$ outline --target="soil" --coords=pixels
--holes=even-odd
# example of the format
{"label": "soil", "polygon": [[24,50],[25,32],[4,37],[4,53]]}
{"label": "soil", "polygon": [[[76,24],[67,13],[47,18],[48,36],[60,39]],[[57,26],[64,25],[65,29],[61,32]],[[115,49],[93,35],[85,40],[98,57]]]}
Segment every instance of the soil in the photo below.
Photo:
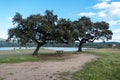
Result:
{"label": "soil", "polygon": [[[3,64],[0,64],[0,78],[4,80],[62,80],[63,77],[67,79],[65,80],[69,80],[71,76],[70,75],[82,69],[85,64],[91,62],[91,61],[95,61],[98,57],[94,55],[86,54],[76,54],[69,56],[69,58],[65,57],[67,58],[63,60],[45,61],[29,62],[18,63],[6,64],[7,63]],[[66,74],[67,72],[67,76]]]}

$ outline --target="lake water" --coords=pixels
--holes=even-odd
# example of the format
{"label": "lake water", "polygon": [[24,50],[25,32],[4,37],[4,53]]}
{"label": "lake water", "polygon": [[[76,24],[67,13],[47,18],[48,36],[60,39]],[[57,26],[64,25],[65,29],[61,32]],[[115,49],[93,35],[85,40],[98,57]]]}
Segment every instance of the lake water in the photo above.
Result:
{"label": "lake water", "polygon": [[42,47],[45,49],[53,50],[57,50],[70,51],[77,51],[79,49],[76,47]]}
{"label": "lake water", "polygon": [[[77,51],[79,49],[76,47],[40,47],[42,48],[52,50],[57,50],[70,51]],[[0,47],[0,50],[11,50],[20,49],[19,47]],[[35,47],[32,47],[28,48],[22,47],[21,49],[35,49]],[[82,48],[83,50],[90,49],[94,49],[92,48]]]}
{"label": "lake water", "polygon": [[[20,49],[20,47],[0,47],[0,50],[11,50]],[[25,48],[26,47],[21,47],[21,49],[35,49],[35,47]]]}

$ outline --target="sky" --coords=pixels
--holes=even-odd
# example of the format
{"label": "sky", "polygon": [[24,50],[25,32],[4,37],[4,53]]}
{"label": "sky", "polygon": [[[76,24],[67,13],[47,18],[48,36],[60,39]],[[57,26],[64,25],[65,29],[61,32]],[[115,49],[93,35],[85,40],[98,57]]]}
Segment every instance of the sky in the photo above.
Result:
{"label": "sky", "polygon": [[19,12],[24,18],[32,14],[39,14],[37,13],[43,14],[46,9],[55,11],[54,12],[54,14],[57,14],[59,18],[65,18],[73,20],[77,20],[78,19],[82,16],[85,16],[90,17],[93,22],[101,21],[105,21],[109,23],[110,25],[110,30],[112,30],[113,34],[113,39],[110,41],[113,41],[120,42],[120,0],[0,0],[0,38],[8,39],[7,38],[7,33],[10,28],[14,27],[12,21],[12,19],[16,12]]}

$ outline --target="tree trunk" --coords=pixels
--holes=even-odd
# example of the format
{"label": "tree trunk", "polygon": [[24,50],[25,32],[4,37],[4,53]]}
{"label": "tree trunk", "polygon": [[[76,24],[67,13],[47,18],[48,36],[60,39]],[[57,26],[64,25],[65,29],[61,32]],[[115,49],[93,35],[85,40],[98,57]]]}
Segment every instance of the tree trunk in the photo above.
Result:
{"label": "tree trunk", "polygon": [[82,39],[79,44],[78,48],[78,52],[81,52],[82,50],[83,45],[84,43],[84,39]]}
{"label": "tree trunk", "polygon": [[42,45],[41,44],[37,44],[37,46],[35,50],[32,55],[34,56],[38,56],[38,52],[39,50]]}

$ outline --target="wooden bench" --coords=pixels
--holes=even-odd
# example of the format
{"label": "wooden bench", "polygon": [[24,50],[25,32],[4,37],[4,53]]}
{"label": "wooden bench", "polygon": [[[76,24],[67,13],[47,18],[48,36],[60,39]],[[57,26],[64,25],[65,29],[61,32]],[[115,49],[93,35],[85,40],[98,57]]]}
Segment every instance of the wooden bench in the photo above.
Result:
{"label": "wooden bench", "polygon": [[58,50],[55,52],[63,54],[64,51],[62,50]]}

